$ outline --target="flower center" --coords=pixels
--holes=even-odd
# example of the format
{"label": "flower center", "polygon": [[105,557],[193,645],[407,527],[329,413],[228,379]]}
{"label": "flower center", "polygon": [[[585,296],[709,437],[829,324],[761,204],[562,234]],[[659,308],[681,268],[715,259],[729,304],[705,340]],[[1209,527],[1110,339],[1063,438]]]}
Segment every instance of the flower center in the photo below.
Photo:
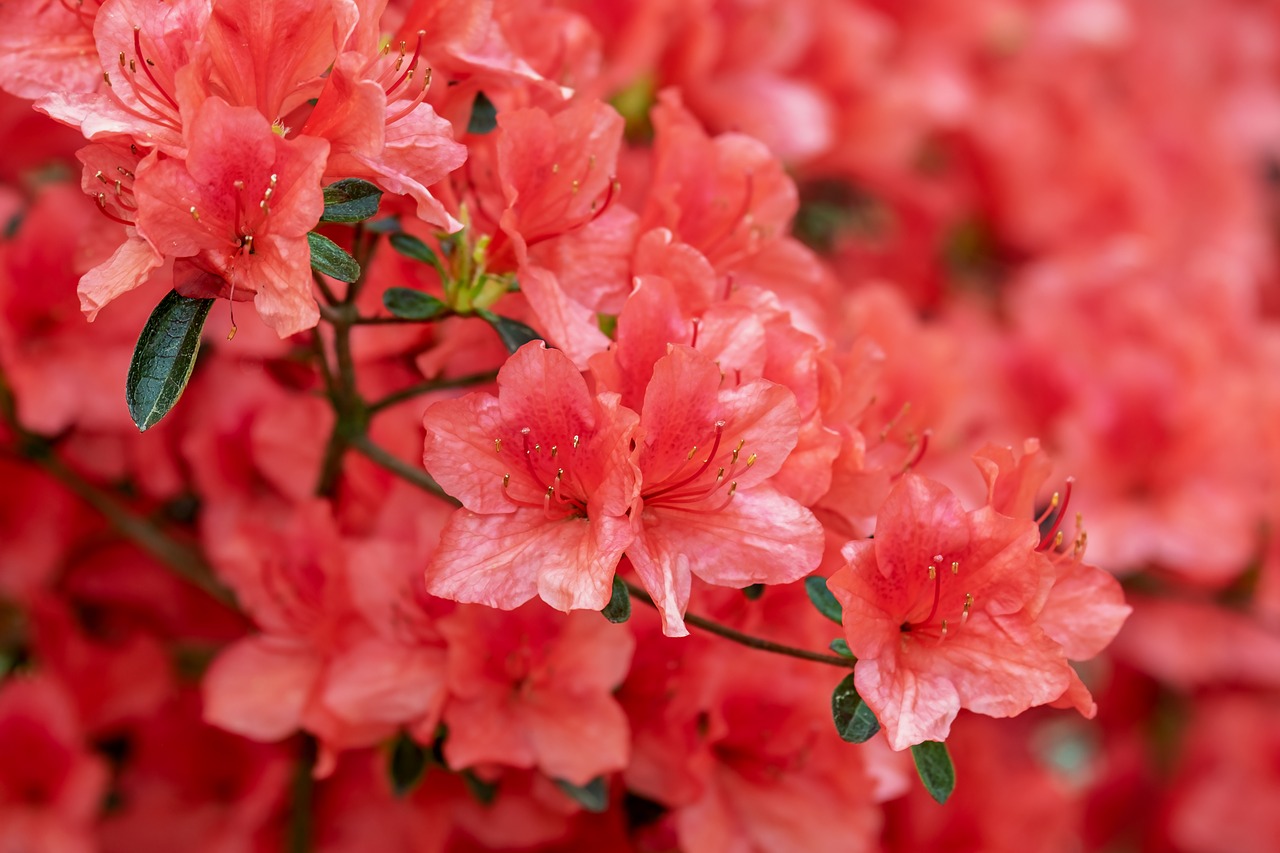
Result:
{"label": "flower center", "polygon": [[[944,572],[937,567],[944,562],[943,555],[937,554],[927,569],[928,577],[932,584],[932,599],[929,611],[922,619],[911,621],[904,621],[900,627],[900,631],[905,634],[937,631],[939,640],[945,639],[950,631],[966,623],[975,600],[973,595],[968,592],[963,593],[963,600],[960,613],[957,619],[941,618],[936,624],[934,620],[943,608],[942,589],[942,576]],[[951,561],[949,567],[950,573],[954,576],[959,576],[960,561]]]}
{"label": "flower center", "polygon": [[[742,453],[746,439],[741,439],[718,460],[726,424],[722,419],[715,422],[709,453],[700,464],[694,467],[700,445],[694,445],[687,454],[683,463],[674,471],[659,482],[648,484],[641,496],[648,506],[660,505],[700,512],[716,512],[725,508],[734,497],[738,483],[734,477],[740,463],[744,471],[755,464],[758,456],[753,452],[743,460]],[[715,497],[723,489],[723,501],[714,507],[693,507]]]}
{"label": "flower center", "polygon": [[[582,517],[587,516],[587,489],[581,477],[581,459],[582,437],[576,433],[563,449],[559,444],[544,445],[535,439],[529,426],[519,432],[521,448],[518,453],[517,484],[520,479],[542,492],[541,504],[512,493],[513,477],[511,472],[504,473],[502,480],[503,492],[507,500],[518,506],[540,508],[551,518],[567,515]],[[497,437],[494,441],[495,453],[503,454],[503,441]]]}

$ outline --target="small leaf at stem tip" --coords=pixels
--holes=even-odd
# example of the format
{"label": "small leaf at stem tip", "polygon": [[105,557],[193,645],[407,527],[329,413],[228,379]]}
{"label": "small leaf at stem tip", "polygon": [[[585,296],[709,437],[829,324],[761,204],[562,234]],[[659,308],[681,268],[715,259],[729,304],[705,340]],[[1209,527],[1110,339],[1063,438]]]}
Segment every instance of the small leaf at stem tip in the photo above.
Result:
{"label": "small leaf at stem tip", "polygon": [[764,593],[765,589],[765,585],[760,583],[756,583],[743,588],[742,592],[747,599],[753,601],[760,599]]}
{"label": "small leaf at stem tip", "polygon": [[201,332],[214,300],[187,298],[172,290],[161,300],[144,325],[133,354],[126,379],[126,400],[132,420],[140,431],[145,431],[160,421],[175,405],[189,381],[199,349]]}
{"label": "small leaf at stem tip", "polygon": [[910,747],[918,774],[927,791],[934,800],[940,804],[944,804],[955,789],[955,771],[948,750],[943,742],[927,741]]}
{"label": "small leaf at stem tip", "polygon": [[854,674],[849,674],[837,685],[832,694],[832,715],[838,733],[843,740],[852,743],[862,743],[868,740],[879,731],[880,725],[874,714],[861,699],[854,684]]}
{"label": "small leaf at stem tip", "polygon": [[465,785],[472,796],[483,805],[491,804],[496,796],[498,787],[497,783],[485,781],[476,776],[472,770],[465,770],[461,774]]}
{"label": "small leaf at stem tip", "polygon": [[818,611],[824,616],[838,624],[842,624],[842,607],[839,602],[829,590],[826,579],[818,576],[812,576],[805,579],[805,588],[810,600]]}
{"label": "small leaf at stem tip", "polygon": [[392,744],[388,762],[388,771],[392,789],[397,797],[402,797],[412,792],[424,777],[431,759],[429,749],[417,743],[402,731]]}
{"label": "small leaf at stem tip", "polygon": [[600,613],[609,621],[616,624],[625,622],[631,617],[631,605],[630,594],[624,582],[616,576],[613,579],[611,599]]}
{"label": "small leaf at stem tip", "polygon": [[394,215],[375,220],[366,222],[364,226],[366,231],[382,234],[390,234],[401,233],[402,227],[399,218]]}
{"label": "small leaf at stem tip", "polygon": [[597,777],[589,782],[584,786],[578,786],[561,779],[555,779],[556,785],[568,796],[580,805],[585,810],[592,813],[602,813],[608,808],[608,786],[604,777]]}
{"label": "small leaf at stem tip", "polygon": [[366,181],[352,178],[338,181],[323,188],[324,209],[319,222],[344,223],[353,223],[368,219],[377,213],[382,192],[378,187]]}
{"label": "small leaf at stem tip", "polygon": [[855,658],[847,642],[844,638],[837,638],[830,641],[829,648],[835,653],[851,659]]}
{"label": "small leaf at stem tip", "polygon": [[425,321],[448,311],[448,306],[438,298],[417,290],[401,287],[391,287],[383,293],[382,301],[387,310],[396,317],[412,321]]}
{"label": "small leaf at stem tip", "polygon": [[467,129],[467,133],[471,134],[482,135],[492,132],[497,126],[497,108],[484,92],[480,90],[475,97]]}
{"label": "small leaf at stem tip", "polygon": [[392,248],[403,256],[428,264],[435,268],[443,280],[446,276],[443,265],[436,253],[420,238],[406,233],[393,233],[389,239]]}
{"label": "small leaf at stem tip", "polygon": [[342,282],[352,283],[358,280],[361,270],[354,258],[328,238],[310,231],[307,235],[311,254],[311,266],[316,271]]}
{"label": "small leaf at stem tip", "polygon": [[518,321],[499,316],[488,310],[477,308],[475,314],[481,317],[493,327],[510,353],[514,354],[520,347],[529,342],[542,339],[540,334],[530,327]]}

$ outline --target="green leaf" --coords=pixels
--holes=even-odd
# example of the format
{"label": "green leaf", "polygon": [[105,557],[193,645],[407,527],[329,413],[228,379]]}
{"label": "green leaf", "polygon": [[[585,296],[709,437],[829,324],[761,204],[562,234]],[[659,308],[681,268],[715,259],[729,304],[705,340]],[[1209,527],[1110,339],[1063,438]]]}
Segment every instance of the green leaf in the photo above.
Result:
{"label": "green leaf", "polygon": [[752,601],[760,599],[764,593],[765,589],[765,585],[760,583],[756,583],[743,588],[742,592],[747,599]]}
{"label": "green leaf", "polygon": [[828,588],[826,579],[818,576],[812,576],[805,579],[805,588],[810,600],[818,611],[824,616],[838,624],[842,624],[842,606]]}
{"label": "green leaf", "polygon": [[555,780],[557,786],[568,796],[582,806],[584,810],[594,813],[602,813],[608,808],[608,786],[604,777],[597,777],[589,782],[584,786],[578,786],[561,779]]}
{"label": "green leaf", "polygon": [[349,254],[327,238],[314,232],[309,232],[307,236],[311,253],[311,265],[314,270],[340,281],[351,283],[357,281],[361,271],[359,265]]}
{"label": "green leaf", "polygon": [[602,333],[611,339],[615,339],[618,319],[617,315],[601,313],[597,313],[597,324]]}
{"label": "green leaf", "polygon": [[910,747],[918,774],[925,788],[932,798],[940,804],[945,803],[955,788],[955,772],[948,750],[943,742],[927,741]]}
{"label": "green leaf", "polygon": [[394,233],[389,239],[392,248],[401,254],[414,260],[429,264],[435,268],[442,278],[447,278],[446,273],[441,261],[434,251],[423,241],[417,237],[406,233]]}
{"label": "green leaf", "polygon": [[851,673],[838,684],[832,693],[832,715],[838,733],[843,740],[852,743],[862,743],[870,739],[880,728],[879,722],[858,694],[854,684],[854,675]]}
{"label": "green leaf", "polygon": [[835,653],[848,658],[855,658],[847,642],[844,638],[837,638],[830,641],[829,648]]}
{"label": "green leaf", "polygon": [[172,291],[161,300],[144,325],[132,357],[126,380],[126,400],[132,420],[140,431],[145,431],[160,421],[175,405],[189,381],[199,348],[201,332],[214,300],[188,298]]}
{"label": "green leaf", "polygon": [[394,215],[371,221],[365,223],[364,227],[366,231],[382,234],[385,233],[399,233],[402,227],[399,219]]}
{"label": "green leaf", "polygon": [[492,132],[497,126],[496,117],[497,113],[496,107],[483,91],[479,91],[475,98],[467,129],[468,134],[484,135]]}
{"label": "green leaf", "polygon": [[468,769],[462,772],[462,778],[470,794],[479,802],[484,805],[490,805],[496,797],[498,787],[497,783],[488,782],[481,779]]}
{"label": "green leaf", "polygon": [[530,327],[518,321],[499,316],[488,310],[477,308],[474,312],[489,323],[495,330],[510,353],[515,353],[520,347],[529,342],[542,339],[540,334]]}
{"label": "green leaf", "polygon": [[631,602],[629,592],[624,582],[616,576],[613,579],[611,598],[601,613],[609,621],[616,624],[625,622],[631,617]]}
{"label": "green leaf", "polygon": [[412,792],[422,779],[431,761],[429,749],[420,745],[402,731],[392,745],[389,758],[388,771],[393,792],[398,797],[402,797]]}
{"label": "green leaf", "polygon": [[425,321],[448,311],[448,306],[440,299],[418,290],[401,287],[391,287],[384,292],[382,299],[384,305],[390,313],[399,318],[414,321]]}
{"label": "green leaf", "polygon": [[359,179],[351,178],[334,182],[323,189],[324,209],[319,222],[350,223],[359,222],[370,218],[377,213],[382,191],[371,183]]}

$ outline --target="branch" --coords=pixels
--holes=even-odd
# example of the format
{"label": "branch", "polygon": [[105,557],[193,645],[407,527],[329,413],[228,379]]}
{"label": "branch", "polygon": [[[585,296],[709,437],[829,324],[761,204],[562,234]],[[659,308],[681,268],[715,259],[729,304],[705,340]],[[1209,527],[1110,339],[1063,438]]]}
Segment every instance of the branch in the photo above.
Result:
{"label": "branch", "polygon": [[487,371],[487,372],[472,374],[451,379],[441,379],[429,380],[413,385],[392,393],[381,399],[368,404],[368,412],[374,413],[419,395],[445,389],[471,386],[494,380],[497,375],[497,371]]}
{"label": "branch", "polygon": [[359,435],[349,439],[349,446],[376,464],[406,481],[447,501],[455,506],[462,506],[458,500],[445,492],[427,472],[406,462],[370,440],[366,435]]}
{"label": "branch", "polygon": [[[687,613],[683,616],[685,622],[708,632],[748,647],[759,650],[849,669],[853,669],[857,659],[812,651],[792,647],[743,633],[703,617]],[[657,605],[646,591],[632,583],[623,581],[631,596],[656,609]]]}

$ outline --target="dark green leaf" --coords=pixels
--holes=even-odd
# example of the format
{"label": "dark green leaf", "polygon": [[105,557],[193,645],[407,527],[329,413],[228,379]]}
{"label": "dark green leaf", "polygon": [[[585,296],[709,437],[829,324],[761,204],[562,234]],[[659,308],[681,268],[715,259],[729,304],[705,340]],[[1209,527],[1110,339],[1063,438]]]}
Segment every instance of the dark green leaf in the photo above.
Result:
{"label": "dark green leaf", "polygon": [[482,90],[477,94],[473,103],[472,111],[466,131],[471,134],[483,135],[492,132],[497,126],[496,116],[497,112],[496,107]]}
{"label": "dark green leaf", "polygon": [[594,813],[602,813],[608,808],[608,786],[604,777],[597,777],[589,782],[584,786],[577,786],[560,779],[555,780],[558,787],[567,795],[581,805],[584,810]]}
{"label": "dark green leaf", "polygon": [[854,656],[849,647],[847,641],[843,638],[837,638],[830,641],[829,648],[835,653],[848,658],[853,658]]}
{"label": "dark green leaf", "polygon": [[391,246],[399,253],[414,260],[429,264],[435,268],[442,278],[446,278],[446,273],[442,264],[435,252],[423,241],[417,237],[406,233],[394,233],[389,239]]}
{"label": "dark green leaf", "polygon": [[425,774],[430,762],[430,754],[428,748],[423,747],[402,731],[393,744],[390,753],[388,771],[393,792],[401,798],[414,790]]}
{"label": "dark green leaf", "polygon": [[461,775],[470,794],[480,803],[486,805],[491,804],[496,797],[498,784],[485,781],[476,776],[472,770],[464,770]]}
{"label": "dark green leaf", "polygon": [[842,624],[842,608],[839,602],[829,590],[825,578],[814,576],[805,579],[805,589],[811,601],[817,610],[824,616],[838,624]]}
{"label": "dark green leaf", "polygon": [[402,287],[387,288],[383,295],[383,303],[389,312],[399,318],[414,321],[425,321],[448,311],[448,306],[437,298],[421,291]]}
{"label": "dark green leaf", "polygon": [[185,388],[190,377],[199,348],[201,332],[214,300],[188,298],[172,291],[161,300],[148,319],[140,335],[129,367],[126,384],[126,399],[132,420],[140,431],[145,431],[160,421],[174,406]]}
{"label": "dark green leaf", "polygon": [[624,582],[616,576],[613,579],[611,599],[601,612],[605,618],[614,623],[624,623],[631,617],[631,602],[629,592]]}
{"label": "dark green leaf", "polygon": [[353,223],[368,219],[377,213],[382,191],[370,183],[359,179],[351,178],[338,181],[323,189],[324,207],[320,222]]}
{"label": "dark green leaf", "polygon": [[542,339],[540,334],[530,327],[518,321],[499,316],[486,309],[476,309],[475,313],[487,321],[495,330],[510,353],[515,353],[520,347],[529,342]]}
{"label": "dark green leaf", "polygon": [[955,772],[948,750],[943,742],[927,741],[910,747],[918,774],[928,793],[940,804],[945,803],[955,788]]}
{"label": "dark green leaf", "polygon": [[311,253],[311,265],[314,270],[340,281],[351,283],[358,280],[360,273],[360,267],[353,257],[327,238],[314,232],[309,232],[307,236]]}
{"label": "dark green leaf", "polygon": [[747,599],[752,601],[760,599],[764,593],[765,589],[765,584],[756,583],[743,588],[743,593]]}
{"label": "dark green leaf", "polygon": [[868,740],[879,730],[880,726],[875,716],[861,699],[854,685],[854,674],[849,674],[836,687],[832,695],[832,715],[838,733],[843,740],[853,743],[862,743]]}
{"label": "dark green leaf", "polygon": [[386,233],[400,233],[402,225],[396,216],[389,216],[383,218],[366,222],[364,226],[365,230],[381,234]]}

